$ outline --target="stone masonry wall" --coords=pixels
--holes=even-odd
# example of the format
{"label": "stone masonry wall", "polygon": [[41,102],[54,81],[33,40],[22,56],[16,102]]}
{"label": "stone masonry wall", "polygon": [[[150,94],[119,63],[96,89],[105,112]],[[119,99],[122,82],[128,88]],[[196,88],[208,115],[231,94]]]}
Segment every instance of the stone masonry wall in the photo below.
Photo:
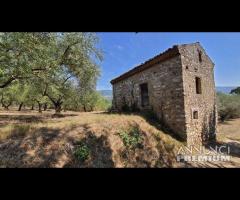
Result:
{"label": "stone masonry wall", "polygon": [[[140,110],[151,109],[156,113],[160,121],[168,127],[174,133],[186,140],[188,145],[197,144],[201,145],[214,138],[216,133],[217,123],[216,95],[214,79],[214,64],[199,43],[195,43],[193,44],[177,46],[179,55],[177,55],[164,61],[154,65],[151,67],[120,80],[113,84],[113,106],[116,110],[121,111],[124,104],[126,104],[130,107],[135,104]],[[150,105],[147,107],[141,107],[141,92],[140,85],[147,82]],[[201,90],[200,94],[197,94],[196,89],[196,76],[200,79]]]}
{"label": "stone masonry wall", "polygon": [[[186,133],[184,105],[183,86],[182,67],[181,60],[181,56],[179,55],[157,64],[148,69],[133,75],[132,76],[113,84],[113,106],[116,110],[121,111],[125,102],[130,107],[135,103],[139,109],[152,109],[157,115],[160,121],[163,123],[175,133],[185,139],[187,138]],[[141,107],[141,94],[140,85],[144,83],[148,83],[148,89],[150,105],[146,108]]]}
{"label": "stone masonry wall", "polygon": [[[184,102],[186,123],[187,141],[188,145],[200,143],[201,144],[205,142],[214,137],[216,131],[217,119],[216,100],[216,96],[214,78],[214,70],[213,72],[214,65],[202,47],[198,43],[194,43],[196,44],[183,46],[180,49],[183,70]],[[199,77],[201,80],[201,94],[196,94],[196,84],[195,77]],[[198,119],[193,119],[193,114],[194,110],[198,112]]]}

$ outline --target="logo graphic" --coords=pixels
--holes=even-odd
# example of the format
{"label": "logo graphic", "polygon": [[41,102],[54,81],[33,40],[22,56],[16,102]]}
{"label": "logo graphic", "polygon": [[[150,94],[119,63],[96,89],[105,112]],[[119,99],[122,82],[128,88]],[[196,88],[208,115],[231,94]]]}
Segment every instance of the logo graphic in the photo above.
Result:
{"label": "logo graphic", "polygon": [[199,145],[200,146],[192,145],[188,146],[190,147],[184,146],[180,147],[178,150],[177,158],[176,158],[178,162],[202,162],[206,161],[211,162],[230,161],[231,158],[230,153],[230,147],[226,145],[217,146],[217,145],[214,147],[209,147],[209,149],[205,148],[206,147]]}

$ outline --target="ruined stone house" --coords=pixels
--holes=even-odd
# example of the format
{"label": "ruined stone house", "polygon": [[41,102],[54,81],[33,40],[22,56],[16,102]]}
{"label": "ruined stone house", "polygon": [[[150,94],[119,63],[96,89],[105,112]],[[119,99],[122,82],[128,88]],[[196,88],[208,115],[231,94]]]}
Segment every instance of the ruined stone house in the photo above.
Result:
{"label": "ruined stone house", "polygon": [[116,78],[111,81],[113,88],[113,108],[118,111],[122,111],[125,108],[137,108],[141,110],[152,110],[156,115],[161,123],[162,123],[173,133],[179,136],[190,144],[202,144],[208,141],[215,138],[216,127],[217,123],[216,96],[214,78],[214,64],[198,41],[197,43],[176,45],[142,64]]}

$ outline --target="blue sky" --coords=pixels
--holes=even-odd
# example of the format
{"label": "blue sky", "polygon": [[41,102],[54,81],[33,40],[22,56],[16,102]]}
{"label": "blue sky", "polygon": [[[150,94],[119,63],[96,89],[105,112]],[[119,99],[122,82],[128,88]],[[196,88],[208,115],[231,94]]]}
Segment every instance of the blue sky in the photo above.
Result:
{"label": "blue sky", "polygon": [[240,86],[240,33],[141,33],[115,33],[97,33],[100,39],[99,47],[104,51],[104,59],[101,64],[101,77],[98,82],[97,86],[97,90],[112,89],[110,82],[111,80],[141,63],[155,56],[176,44],[190,43],[199,41],[207,52],[215,64],[215,81],[217,86]]}

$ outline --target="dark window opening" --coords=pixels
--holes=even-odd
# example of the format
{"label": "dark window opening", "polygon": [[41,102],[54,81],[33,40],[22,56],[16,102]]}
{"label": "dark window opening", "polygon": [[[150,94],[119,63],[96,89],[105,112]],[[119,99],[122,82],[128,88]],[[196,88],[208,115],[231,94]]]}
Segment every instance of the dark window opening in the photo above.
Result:
{"label": "dark window opening", "polygon": [[201,94],[202,93],[201,86],[201,79],[198,77],[195,78],[196,88],[196,92],[197,94]]}
{"label": "dark window opening", "polygon": [[186,67],[187,71],[189,68],[187,65]]}
{"label": "dark window opening", "polygon": [[202,62],[202,53],[203,52],[199,51],[198,50],[199,62]]}
{"label": "dark window opening", "polygon": [[193,111],[193,119],[198,119],[198,111]]}
{"label": "dark window opening", "polygon": [[141,103],[143,107],[146,106],[150,105],[149,104],[149,100],[148,89],[148,85],[149,84],[145,83],[140,85],[141,91]]}

